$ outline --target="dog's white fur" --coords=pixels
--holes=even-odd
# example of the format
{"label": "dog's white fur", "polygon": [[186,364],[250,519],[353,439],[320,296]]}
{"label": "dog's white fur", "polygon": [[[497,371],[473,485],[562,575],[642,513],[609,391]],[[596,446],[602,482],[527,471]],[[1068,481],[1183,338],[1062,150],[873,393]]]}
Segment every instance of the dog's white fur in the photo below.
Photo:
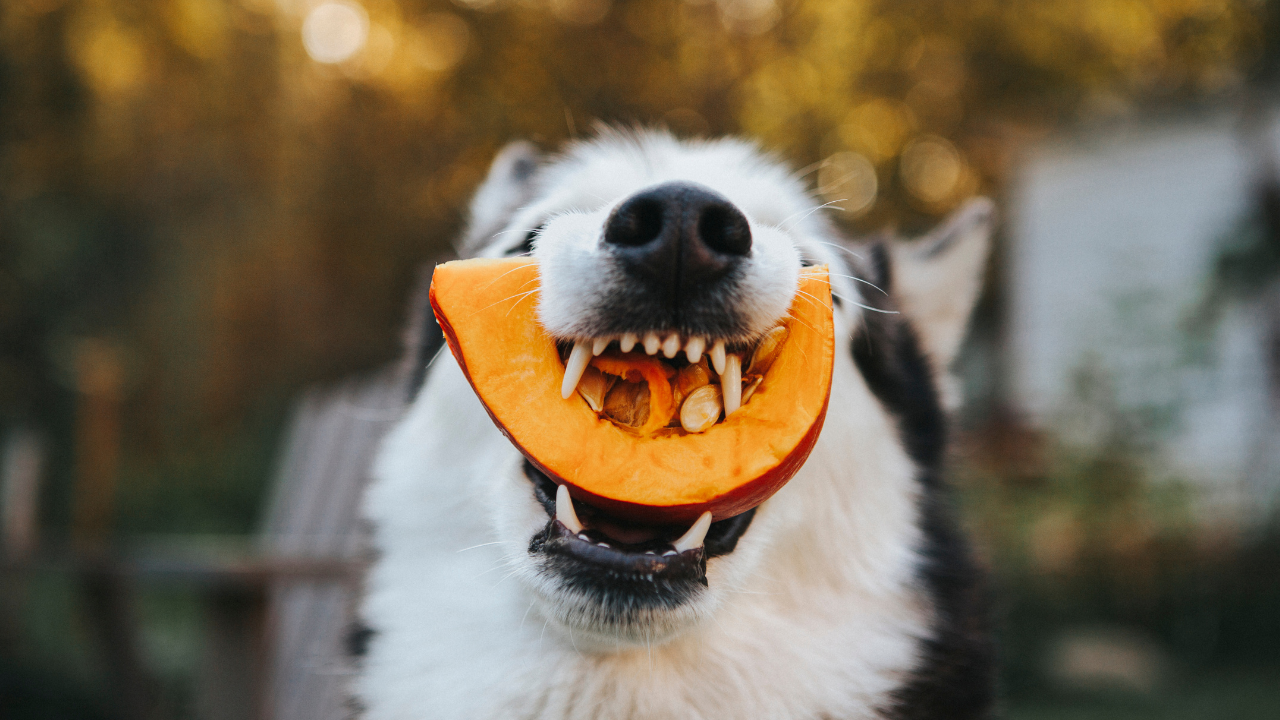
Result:
{"label": "dog's white fur", "polygon": [[[545,222],[535,247],[544,271],[543,322],[563,335],[574,335],[576,310],[598,293],[595,251],[606,213],[635,191],[670,179],[697,181],[729,198],[749,219],[753,237],[750,279],[760,301],[750,310],[754,329],[766,327],[787,311],[804,258],[831,265],[833,290],[845,300],[837,313],[837,355],[829,413],[817,446],[797,476],[763,505],[733,552],[707,561],[708,587],[695,600],[622,628],[591,616],[588,600],[566,592],[529,557],[529,540],[549,520],[521,471],[521,456],[493,425],[448,351],[440,354],[422,391],[384,444],[365,503],[379,555],[367,579],[361,616],[375,633],[357,683],[356,696],[370,720],[433,718],[874,718],[918,662],[921,641],[929,637],[933,608],[915,580],[920,542],[917,477],[892,419],[873,396],[851,359],[848,339],[861,318],[860,298],[877,290],[853,282],[837,238],[798,178],[745,142],[682,143],[662,133],[606,135],[577,145],[540,171],[532,185],[510,176],[528,148],[519,146],[501,155],[477,197],[467,253],[499,255]],[[939,369],[955,355],[980,270],[971,257],[985,254],[989,207],[967,210],[976,229],[939,254],[933,266],[957,265],[968,277],[960,314],[930,299],[926,282],[894,276],[917,297],[906,308],[930,307],[924,342]]]}

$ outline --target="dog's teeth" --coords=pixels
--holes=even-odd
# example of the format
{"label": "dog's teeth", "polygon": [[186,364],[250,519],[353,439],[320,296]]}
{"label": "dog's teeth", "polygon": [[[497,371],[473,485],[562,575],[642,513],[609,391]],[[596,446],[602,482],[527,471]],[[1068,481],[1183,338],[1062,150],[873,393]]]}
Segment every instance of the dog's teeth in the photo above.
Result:
{"label": "dog's teeth", "polygon": [[677,552],[681,552],[702,547],[706,535],[712,520],[712,515],[708,510],[700,516],[686,533],[672,544]]}
{"label": "dog's teeth", "polygon": [[656,555],[655,551],[649,550],[651,551],[645,551],[644,555]]}
{"label": "dog's teeth", "polygon": [[668,550],[663,553],[664,558],[666,556],[673,556],[678,554],[676,550]]}
{"label": "dog's teeth", "polygon": [[589,537],[584,533],[580,533],[576,536],[580,539],[584,541],[589,541]]}
{"label": "dog's teeth", "polygon": [[574,392],[592,356],[590,344],[586,341],[578,341],[575,345],[566,364],[565,374],[562,383],[562,397],[567,400]]}
{"label": "dog's teeth", "polygon": [[673,333],[662,343],[662,351],[665,357],[669,359],[674,358],[680,349],[680,335]]}
{"label": "dog's teeth", "polygon": [[722,375],[725,370],[726,359],[725,344],[723,339],[716,341],[709,353],[712,364],[717,374]]}
{"label": "dog's teeth", "polygon": [[593,342],[592,353],[595,356],[599,356],[607,347],[613,338],[604,337],[606,338],[598,338]]}
{"label": "dog's teeth", "polygon": [[700,337],[694,337],[689,340],[686,346],[686,354],[689,362],[692,364],[698,363],[701,358],[705,348],[705,340]]}
{"label": "dog's teeth", "polygon": [[557,490],[556,505],[556,519],[572,533],[577,534],[583,532],[583,527],[576,514],[567,486],[559,485]]}
{"label": "dog's teeth", "polygon": [[657,334],[653,332],[646,333],[643,343],[646,354],[653,355],[657,353],[661,345],[661,341]]}
{"label": "dog's teeth", "polygon": [[638,338],[636,334],[632,333],[626,333],[621,337],[620,346],[621,351],[625,353],[631,351],[638,342]]}
{"label": "dog's teeth", "polygon": [[724,371],[721,378],[721,385],[726,419],[741,406],[742,389],[741,384],[741,357],[735,354],[729,354],[726,358]]}
{"label": "dog's teeth", "polygon": [[596,544],[600,547],[606,548],[610,548],[613,547],[609,544],[605,542],[599,542]]}

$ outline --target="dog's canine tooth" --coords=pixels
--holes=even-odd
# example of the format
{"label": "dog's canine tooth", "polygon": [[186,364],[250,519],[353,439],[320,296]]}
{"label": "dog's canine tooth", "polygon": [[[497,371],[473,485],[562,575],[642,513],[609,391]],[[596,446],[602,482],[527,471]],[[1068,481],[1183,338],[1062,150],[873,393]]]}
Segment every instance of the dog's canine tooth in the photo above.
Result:
{"label": "dog's canine tooth", "polygon": [[559,485],[557,490],[556,503],[556,519],[568,529],[572,534],[580,534],[584,529],[576,514],[567,486]]}
{"label": "dog's canine tooth", "polygon": [[705,340],[699,337],[690,338],[686,346],[686,353],[689,363],[694,364],[699,362],[705,348]]}
{"label": "dog's canine tooth", "polygon": [[721,377],[721,387],[723,395],[725,415],[726,419],[734,412],[741,407],[742,390],[741,383],[741,359],[739,355],[729,354],[726,358],[724,371]]}
{"label": "dog's canine tooth", "polygon": [[630,352],[638,342],[638,338],[636,334],[632,333],[625,333],[620,340],[620,348],[623,353]]}
{"label": "dog's canine tooth", "polygon": [[653,355],[657,353],[661,345],[661,341],[657,334],[651,331],[645,335],[643,343],[646,354]]}
{"label": "dog's canine tooth", "polygon": [[712,513],[708,510],[700,516],[686,533],[674,542],[673,546],[677,552],[681,552],[702,547],[706,535],[712,520]]}
{"label": "dog's canine tooth", "polygon": [[725,370],[726,360],[725,343],[723,339],[716,341],[709,353],[713,367],[718,375],[722,375]]}
{"label": "dog's canine tooth", "polygon": [[663,354],[666,358],[671,359],[679,352],[681,344],[679,333],[674,333],[666,338],[662,345],[662,350]]}
{"label": "dog's canine tooth", "polygon": [[562,397],[567,400],[574,392],[592,356],[591,345],[586,341],[577,341],[566,364],[565,374],[562,383]]}
{"label": "dog's canine tooth", "polygon": [[612,340],[611,336],[594,339],[592,350],[592,354],[595,356],[599,356],[608,346]]}

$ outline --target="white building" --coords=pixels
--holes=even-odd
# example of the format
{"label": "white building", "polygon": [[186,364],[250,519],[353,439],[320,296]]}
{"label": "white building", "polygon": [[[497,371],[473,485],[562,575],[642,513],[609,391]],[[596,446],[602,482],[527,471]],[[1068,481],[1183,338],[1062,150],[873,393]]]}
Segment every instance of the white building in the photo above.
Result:
{"label": "white building", "polygon": [[[1225,113],[1214,117],[1090,132],[1041,144],[1026,155],[1015,177],[1008,203],[1010,240],[1008,279],[1010,386],[1016,403],[1037,423],[1057,429],[1069,443],[1096,447],[1116,413],[1171,420],[1156,435],[1158,474],[1188,479],[1204,490],[1205,507],[1256,511],[1273,503],[1280,484],[1280,463],[1275,462],[1280,426],[1269,407],[1262,299],[1228,303],[1205,342],[1197,342],[1187,326],[1204,300],[1223,241],[1249,215],[1260,164],[1241,135],[1239,117]],[[1081,399],[1076,381],[1083,374],[1101,380],[1103,398]]]}

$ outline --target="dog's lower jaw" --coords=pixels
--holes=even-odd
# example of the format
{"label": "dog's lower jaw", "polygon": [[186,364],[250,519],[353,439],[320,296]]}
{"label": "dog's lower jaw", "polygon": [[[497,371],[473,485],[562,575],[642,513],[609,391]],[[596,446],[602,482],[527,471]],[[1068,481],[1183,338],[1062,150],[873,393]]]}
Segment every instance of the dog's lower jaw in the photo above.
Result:
{"label": "dog's lower jaw", "polygon": [[706,614],[707,562],[700,548],[666,556],[628,555],[622,567],[611,567],[603,562],[593,562],[592,555],[611,552],[590,542],[578,539],[557,520],[551,519],[544,530],[535,535],[528,551],[536,567],[529,589],[537,596],[540,613],[568,632],[571,640],[581,649],[580,636],[592,648],[617,650],[621,646],[665,641],[698,622]]}
{"label": "dog's lower jaw", "polygon": [[713,601],[704,594],[674,607],[664,608],[636,608],[626,613],[618,613],[602,604],[597,596],[566,589],[551,578],[545,580],[551,589],[545,592],[535,590],[535,610],[548,624],[549,632],[554,632],[560,644],[566,643],[576,651],[600,656],[663,645],[696,630],[714,611]]}

